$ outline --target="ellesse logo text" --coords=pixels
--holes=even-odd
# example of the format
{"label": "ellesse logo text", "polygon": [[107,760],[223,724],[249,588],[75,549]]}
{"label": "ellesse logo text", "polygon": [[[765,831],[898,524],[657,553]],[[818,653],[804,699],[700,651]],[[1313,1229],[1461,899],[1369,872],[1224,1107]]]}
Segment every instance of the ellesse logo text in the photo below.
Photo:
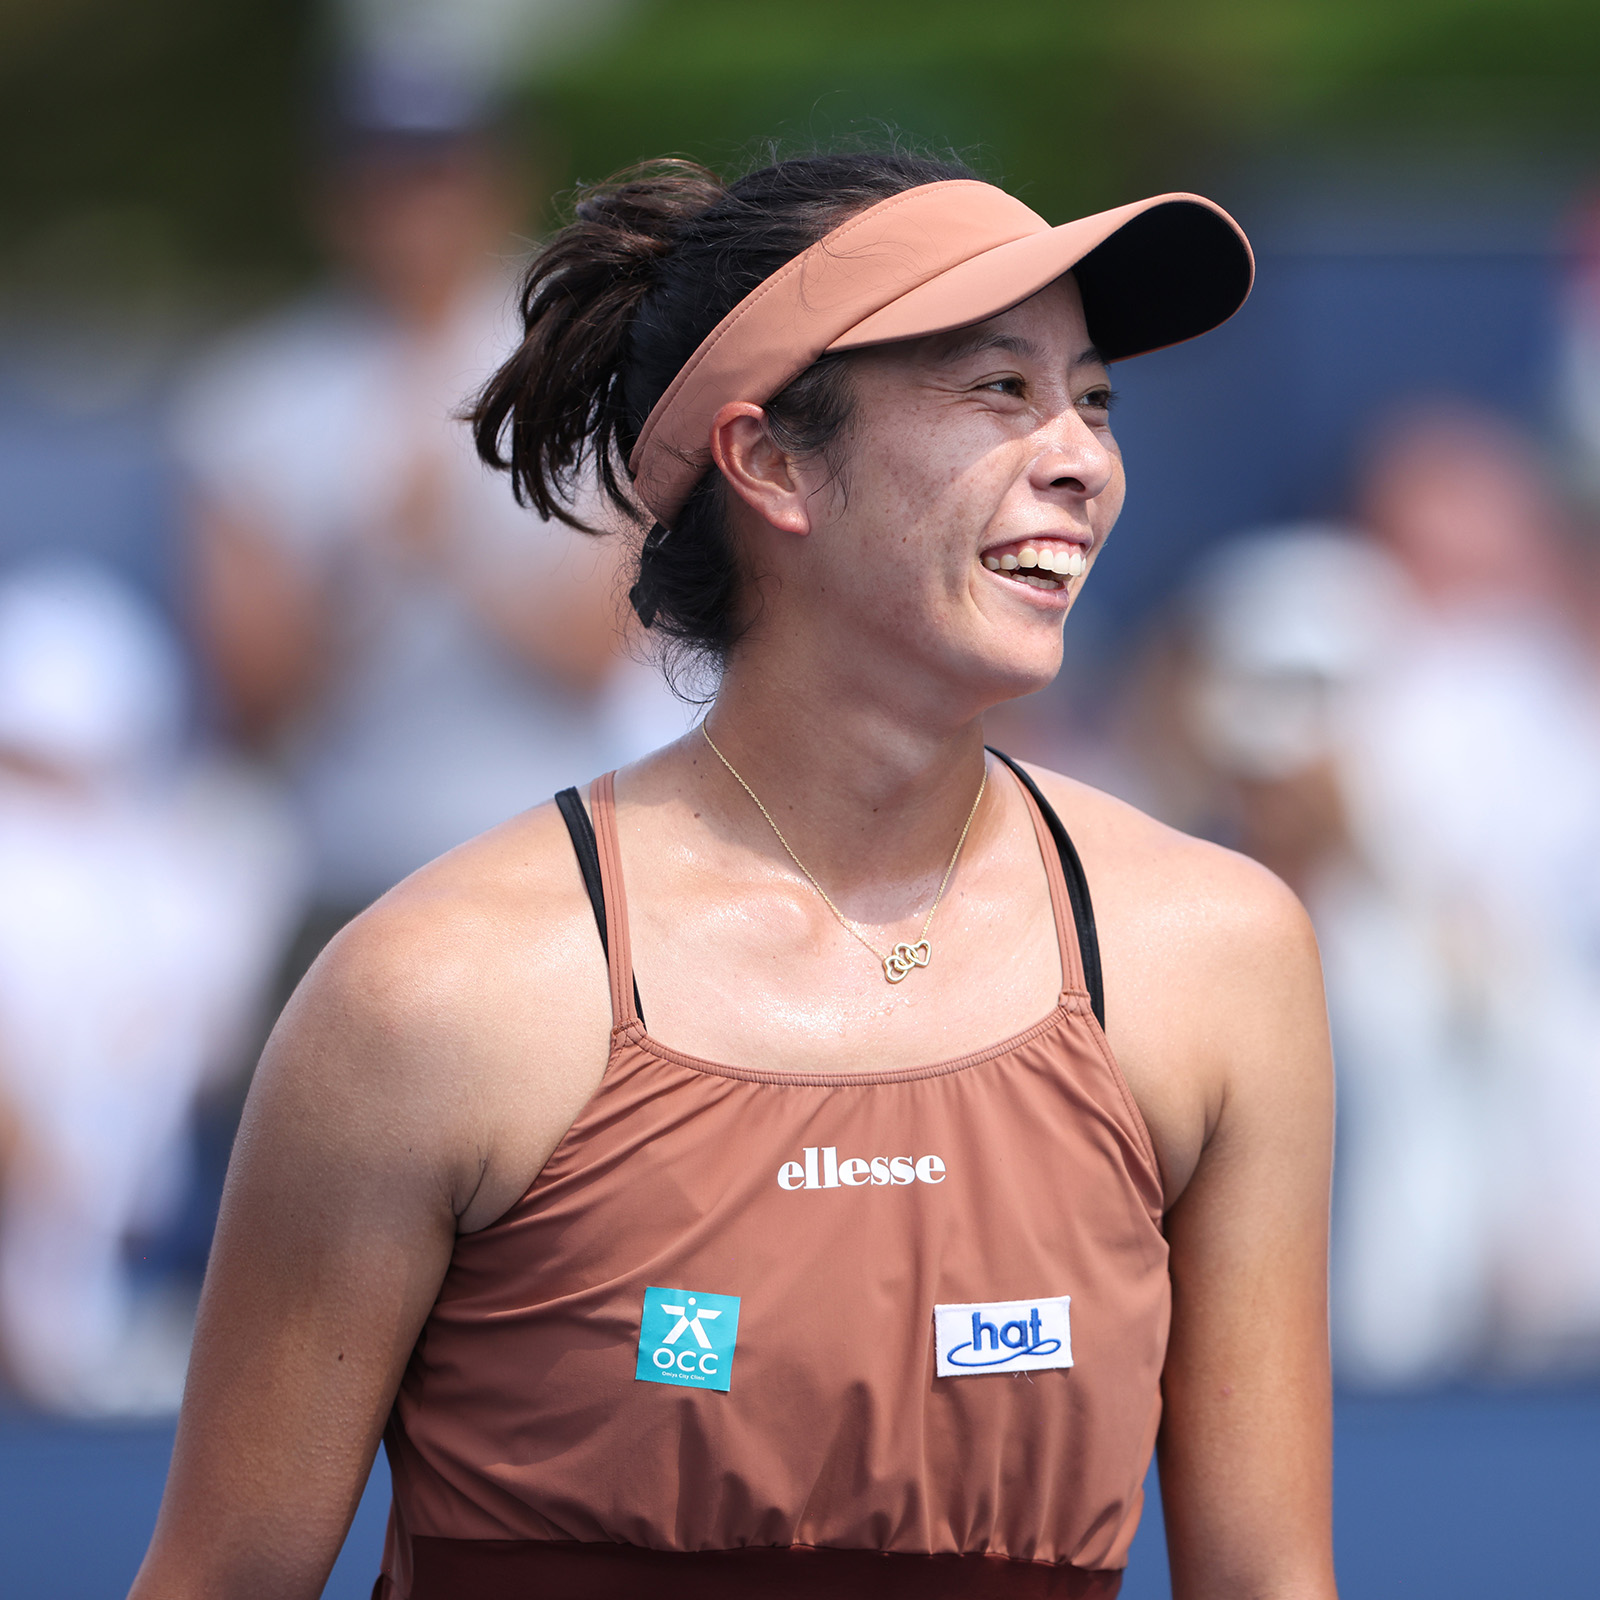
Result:
{"label": "ellesse logo text", "polygon": [[802,1151],[803,1161],[786,1161],[777,1172],[777,1184],[785,1190],[873,1186],[903,1186],[915,1183],[938,1184],[945,1180],[946,1165],[938,1155],[852,1157],[840,1161],[836,1147],[805,1147]]}

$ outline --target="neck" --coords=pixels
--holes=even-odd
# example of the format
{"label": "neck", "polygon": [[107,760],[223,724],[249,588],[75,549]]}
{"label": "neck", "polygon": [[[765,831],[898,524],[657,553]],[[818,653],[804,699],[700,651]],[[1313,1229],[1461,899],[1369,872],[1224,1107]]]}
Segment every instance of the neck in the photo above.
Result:
{"label": "neck", "polygon": [[[976,715],[954,722],[913,715],[864,684],[821,695],[781,672],[738,660],[730,665],[707,725],[723,754],[760,798],[806,866],[837,896],[864,889],[874,904],[895,888],[920,895],[926,878],[942,876],[984,775],[982,724]],[[744,839],[780,850],[760,814],[708,748],[704,774],[719,810]],[[987,801],[972,824],[975,837],[989,808]]]}

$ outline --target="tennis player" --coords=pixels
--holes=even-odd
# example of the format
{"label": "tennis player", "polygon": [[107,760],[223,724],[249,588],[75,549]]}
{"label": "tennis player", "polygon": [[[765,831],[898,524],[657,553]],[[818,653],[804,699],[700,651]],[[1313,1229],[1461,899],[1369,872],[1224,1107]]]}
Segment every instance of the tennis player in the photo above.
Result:
{"label": "tennis player", "polygon": [[[631,598],[643,624],[721,677],[704,725],[650,759],[521,816],[407,879],[336,939],[288,1007],[258,1073],[232,1163],[171,1475],[138,1600],[318,1594],[384,1438],[395,1500],[377,1596],[405,1600],[666,1596],[1114,1596],[1156,1446],[1179,1600],[1330,1600],[1329,1407],[1324,1285],[1332,1087],[1317,956],[1301,907],[1269,873],[1075,782],[985,753],[983,712],[1053,679],[1067,614],[1112,531],[1124,493],[1107,364],[1203,333],[1238,309],[1253,271],[1239,228],[1207,200],[1171,194],[1056,227],[971,173],[898,153],[786,161],[725,187],[703,168],[668,162],[590,192],[528,273],[522,346],[486,388],[474,416],[480,450],[541,513],[574,517],[596,475],[615,509],[646,526]],[[1244,437],[1214,473],[1253,470]]]}

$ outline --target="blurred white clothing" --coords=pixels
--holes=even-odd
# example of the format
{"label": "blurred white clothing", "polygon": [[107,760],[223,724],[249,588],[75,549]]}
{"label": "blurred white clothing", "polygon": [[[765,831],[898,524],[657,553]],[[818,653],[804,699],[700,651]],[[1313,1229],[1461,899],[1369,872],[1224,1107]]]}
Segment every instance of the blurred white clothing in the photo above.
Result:
{"label": "blurred white clothing", "polygon": [[1591,667],[1556,621],[1541,614],[1488,611],[1413,615],[1376,691],[1362,700],[1351,793],[1363,844],[1397,881],[1449,891],[1470,884],[1499,917],[1553,928],[1580,944],[1600,934],[1600,699]]}
{"label": "blurred white clothing", "polygon": [[1340,1096],[1330,1311],[1336,1367],[1342,1380],[1386,1388],[1448,1379],[1488,1366],[1527,1372],[1600,1364],[1600,909],[1600,705],[1591,667],[1554,618],[1497,605],[1442,611],[1423,605],[1384,553],[1356,538],[1308,527],[1244,539],[1216,554],[1193,593],[1199,670],[1187,687],[1190,731],[1218,773],[1263,784],[1331,763],[1343,803],[1346,838],[1334,839],[1306,896],[1323,954]]}
{"label": "blurred white clothing", "polygon": [[[183,465],[211,502],[230,509],[339,600],[340,654],[324,697],[290,734],[286,764],[315,851],[318,896],[333,903],[362,904],[432,857],[556,792],[677,733],[671,717],[614,732],[604,705],[527,666],[496,638],[464,590],[529,587],[566,566],[592,571],[600,559],[593,539],[517,506],[505,476],[482,467],[456,414],[511,346],[507,286],[496,281],[462,306],[452,326],[427,349],[372,308],[331,298],[297,308],[236,339],[199,375],[180,411],[177,434]],[[436,474],[449,546],[429,560],[409,560],[394,536],[421,461]],[[621,662],[612,695],[656,704],[650,669]]]}
{"label": "blurred white clothing", "polygon": [[[1362,702],[1347,769],[1353,831],[1397,901],[1431,904],[1455,954],[1459,990],[1468,997],[1448,1035],[1482,1097],[1485,1230],[1491,1267],[1489,1330],[1495,1363],[1526,1372],[1600,1360],[1600,1029],[1600,701],[1590,666],[1553,618],[1488,610],[1416,617],[1380,686]],[[1475,963],[1461,956],[1469,943],[1480,951]]]}
{"label": "blurred white clothing", "polygon": [[166,1340],[143,1340],[121,1248],[130,1229],[159,1227],[182,1196],[188,1166],[187,1117],[206,1071],[233,1064],[301,906],[305,866],[284,805],[253,775],[180,755],[188,688],[175,644],[155,613],[108,572],[77,562],[27,567],[0,580],[0,1119],[9,1138],[0,1180],[0,1340],[9,1371],[36,1404],[85,1415],[174,1409],[186,1356],[179,1327]]}
{"label": "blurred white clothing", "polygon": [[[1305,897],[1321,946],[1338,1080],[1339,1120],[1332,1240],[1330,1314],[1335,1366],[1341,1380],[1376,1387],[1402,1386],[1453,1375],[1479,1360],[1487,1338],[1491,1257],[1484,1175],[1487,1076],[1477,1018],[1482,973],[1463,974],[1449,947],[1454,929],[1437,895],[1408,888],[1385,870],[1399,839],[1386,836],[1375,863],[1358,840],[1331,837]],[[1370,740],[1362,710],[1387,702],[1404,636],[1416,622],[1403,579],[1390,558],[1352,532],[1305,524],[1242,538],[1213,555],[1191,595],[1193,631],[1202,668],[1186,686],[1189,727],[1210,766],[1233,779],[1271,786],[1330,764],[1346,801],[1350,768]],[[1399,814],[1379,806],[1374,815],[1379,826],[1399,825]],[[1425,784],[1418,804],[1439,806],[1441,797]]]}
{"label": "blurred white clothing", "polygon": [[159,1227],[183,1194],[190,1108],[208,1071],[234,1062],[300,907],[304,863],[282,808],[257,780],[235,771],[196,768],[168,787],[76,792],[0,776],[0,1093],[21,1137],[0,1204],[0,1332],[9,1366],[31,1399],[51,1409],[84,1413],[175,1410],[182,1378],[181,1349],[159,1371],[139,1370],[128,1343],[134,1307],[121,1247],[130,1229]]}
{"label": "blurred white clothing", "polygon": [[1482,1362],[1491,1334],[1494,1145],[1490,1114],[1493,1052],[1481,1011],[1494,1000],[1493,974],[1482,971],[1439,906],[1409,899],[1351,864],[1325,875],[1308,899],[1322,954],[1338,1078],[1339,1118],[1332,1238],[1330,1319],[1335,1368],[1342,1381],[1385,1389],[1452,1378]]}

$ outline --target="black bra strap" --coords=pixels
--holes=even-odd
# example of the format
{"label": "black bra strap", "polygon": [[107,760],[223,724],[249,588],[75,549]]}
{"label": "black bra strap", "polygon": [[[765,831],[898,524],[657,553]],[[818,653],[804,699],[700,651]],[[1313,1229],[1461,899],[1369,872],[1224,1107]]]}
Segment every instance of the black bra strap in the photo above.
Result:
{"label": "black bra strap", "polygon": [[989,747],[991,753],[1013,771],[1027,789],[1038,806],[1057,848],[1071,904],[1079,945],[1080,960],[1093,1012],[1102,1029],[1105,1025],[1103,980],[1095,921],[1086,877],[1079,857],[1058,815],[1032,779],[1019,764],[1001,752]]}
{"label": "black bra strap", "polygon": [[[576,788],[569,787],[556,795],[555,800],[568,830],[594,913],[603,953],[609,958],[607,920],[596,837],[592,822]],[[635,1008],[642,1025],[644,1018],[635,977],[634,982]]]}

